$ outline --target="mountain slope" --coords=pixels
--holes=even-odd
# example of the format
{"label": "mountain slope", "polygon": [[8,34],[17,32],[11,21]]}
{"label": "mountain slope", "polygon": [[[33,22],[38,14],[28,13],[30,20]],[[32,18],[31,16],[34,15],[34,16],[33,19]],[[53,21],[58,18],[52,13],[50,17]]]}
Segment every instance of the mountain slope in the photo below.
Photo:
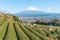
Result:
{"label": "mountain slope", "polygon": [[13,15],[20,16],[26,16],[24,17],[29,16],[27,17],[34,16],[32,17],[39,16],[59,16],[60,14],[56,13],[50,13],[41,11],[37,11],[29,10],[25,10],[27,11],[23,11],[15,14]]}

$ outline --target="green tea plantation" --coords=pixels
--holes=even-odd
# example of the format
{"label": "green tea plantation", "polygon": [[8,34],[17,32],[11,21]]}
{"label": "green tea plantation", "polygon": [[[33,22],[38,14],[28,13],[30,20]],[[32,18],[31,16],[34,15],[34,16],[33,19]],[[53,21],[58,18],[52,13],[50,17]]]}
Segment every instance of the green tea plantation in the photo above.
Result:
{"label": "green tea plantation", "polygon": [[[24,22],[18,21],[18,18],[17,17],[15,18],[15,16],[9,14],[0,14],[0,40],[60,40],[59,37],[60,37],[60,26],[48,26],[48,25],[40,25],[40,24],[33,25],[31,23],[26,23],[26,25],[24,25],[25,23]],[[3,15],[2,17],[1,15]],[[14,20],[14,19],[16,19]],[[29,24],[29,25],[28,25]],[[26,26],[27,25],[27,26]]]}

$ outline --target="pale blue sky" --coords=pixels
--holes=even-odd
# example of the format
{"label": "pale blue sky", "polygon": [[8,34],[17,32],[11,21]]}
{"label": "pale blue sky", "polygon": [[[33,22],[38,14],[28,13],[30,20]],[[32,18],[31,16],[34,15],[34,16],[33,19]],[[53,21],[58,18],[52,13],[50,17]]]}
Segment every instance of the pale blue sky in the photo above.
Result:
{"label": "pale blue sky", "polygon": [[55,12],[60,13],[60,0],[0,0],[0,10],[6,12],[16,13],[30,8],[32,9],[36,9],[42,11],[51,12]]}

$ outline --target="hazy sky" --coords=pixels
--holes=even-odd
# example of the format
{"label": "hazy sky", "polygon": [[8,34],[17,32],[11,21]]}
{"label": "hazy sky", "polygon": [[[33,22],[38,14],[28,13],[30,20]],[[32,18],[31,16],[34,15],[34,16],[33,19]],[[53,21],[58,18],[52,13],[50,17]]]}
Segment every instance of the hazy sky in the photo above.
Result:
{"label": "hazy sky", "polygon": [[0,9],[1,11],[14,13],[19,12],[25,10],[36,10],[49,12],[55,12],[60,13],[60,0],[0,0]]}

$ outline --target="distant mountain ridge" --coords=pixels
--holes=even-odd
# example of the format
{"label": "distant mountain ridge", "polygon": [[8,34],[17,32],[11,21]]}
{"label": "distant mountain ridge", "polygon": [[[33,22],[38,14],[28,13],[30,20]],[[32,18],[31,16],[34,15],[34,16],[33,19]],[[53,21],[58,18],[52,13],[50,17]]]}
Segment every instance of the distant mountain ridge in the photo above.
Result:
{"label": "distant mountain ridge", "polygon": [[42,16],[60,16],[60,14],[58,13],[52,13],[40,11],[35,11],[31,10],[28,10],[24,11],[17,13],[13,14],[20,17],[31,17]]}

